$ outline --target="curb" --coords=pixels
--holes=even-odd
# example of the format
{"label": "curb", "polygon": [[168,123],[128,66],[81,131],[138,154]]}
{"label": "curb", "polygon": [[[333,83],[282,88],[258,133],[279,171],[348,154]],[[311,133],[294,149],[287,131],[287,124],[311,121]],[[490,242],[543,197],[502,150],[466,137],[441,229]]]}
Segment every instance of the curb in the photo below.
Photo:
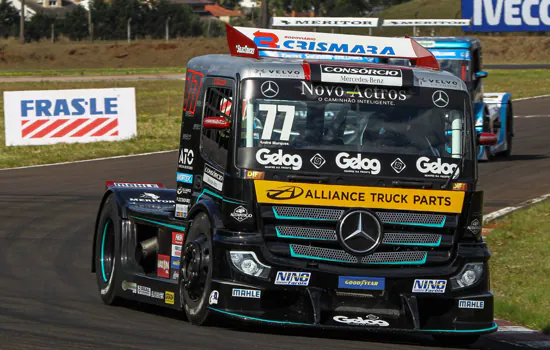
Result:
{"label": "curb", "polygon": [[506,207],[491,213],[484,215],[483,223],[487,223],[492,222],[502,217],[520,209],[526,208],[535,204],[543,201],[550,198],[550,194],[547,194],[525,201],[515,206]]}
{"label": "curb", "polygon": [[498,331],[489,335],[492,338],[500,342],[519,346],[523,348],[538,349],[550,349],[550,337],[541,332],[521,326],[505,320],[495,319],[495,321],[499,327]]}

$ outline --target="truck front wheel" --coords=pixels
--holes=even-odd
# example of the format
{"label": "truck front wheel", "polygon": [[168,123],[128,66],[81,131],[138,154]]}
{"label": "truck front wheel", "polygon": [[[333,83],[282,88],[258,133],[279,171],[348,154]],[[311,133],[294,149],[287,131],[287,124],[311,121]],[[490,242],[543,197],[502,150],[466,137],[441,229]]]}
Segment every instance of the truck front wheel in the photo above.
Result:
{"label": "truck front wheel", "polygon": [[210,222],[208,217],[205,213],[200,213],[192,220],[189,231],[186,236],[185,242],[182,252],[180,278],[180,300],[182,300],[182,306],[191,324],[196,325],[205,325],[212,319],[212,312],[208,308],[210,304],[216,304],[218,299],[217,291],[211,291],[212,269],[213,264],[212,245],[212,231]]}
{"label": "truck front wheel", "polygon": [[95,257],[96,279],[101,298],[105,304],[110,305],[116,304],[120,300],[115,296],[116,284],[116,271],[117,257],[116,242],[116,237],[120,237],[120,231],[121,223],[118,216],[117,205],[113,195],[109,195],[104,204],[98,221],[97,228],[95,246]]}

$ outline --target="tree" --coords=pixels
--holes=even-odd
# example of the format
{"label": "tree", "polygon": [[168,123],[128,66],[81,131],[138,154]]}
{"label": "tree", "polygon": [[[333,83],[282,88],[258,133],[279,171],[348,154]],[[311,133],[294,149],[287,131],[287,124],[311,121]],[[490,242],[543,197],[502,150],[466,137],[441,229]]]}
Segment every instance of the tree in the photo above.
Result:
{"label": "tree", "polygon": [[[54,16],[49,15],[39,12],[34,15],[25,25],[25,41],[38,41],[44,38],[49,38],[51,35],[51,25],[55,23],[56,19]],[[57,31],[54,35],[58,36]]]}
{"label": "tree", "polygon": [[138,0],[112,0],[110,6],[111,12],[111,16],[113,20],[112,28],[113,32],[113,39],[122,39],[127,37],[127,30],[128,20],[131,19],[132,37],[138,37],[147,34],[144,28],[144,6],[141,6]]}
{"label": "tree", "polygon": [[106,40],[113,38],[113,27],[115,19],[112,15],[111,10],[110,4],[102,0],[92,0],[89,5],[91,13],[93,27],[94,37],[95,38]]}
{"label": "tree", "polygon": [[82,6],[78,5],[75,9],[65,15],[63,22],[63,26],[62,30],[63,34],[67,36],[72,40],[82,40],[88,37],[89,33],[88,26],[88,14],[86,10]]}
{"label": "tree", "polygon": [[19,31],[18,29],[19,17],[19,13],[17,9],[12,5],[11,1],[7,0],[0,0],[0,37],[6,38],[9,36],[13,36],[17,35]]}
{"label": "tree", "polygon": [[169,33],[170,37],[179,37],[191,34],[193,22],[196,16],[192,14],[191,8],[187,5],[173,4],[165,0],[161,0],[152,4],[151,8],[147,7],[144,8],[144,28],[147,34],[155,38],[164,38],[165,34],[165,26],[166,22],[170,17],[169,28]]}

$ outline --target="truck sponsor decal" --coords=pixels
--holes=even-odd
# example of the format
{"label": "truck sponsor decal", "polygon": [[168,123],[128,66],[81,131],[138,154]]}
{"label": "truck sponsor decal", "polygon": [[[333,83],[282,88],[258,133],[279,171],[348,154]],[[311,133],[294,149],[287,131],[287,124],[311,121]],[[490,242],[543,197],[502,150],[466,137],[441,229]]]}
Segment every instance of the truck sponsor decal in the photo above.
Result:
{"label": "truck sponsor decal", "polygon": [[455,191],[410,189],[396,188],[331,185],[281,182],[277,181],[255,180],[255,187],[258,203],[273,203],[295,205],[306,205],[340,207],[370,208],[455,213],[461,213],[465,194],[466,193]]}
{"label": "truck sponsor decal", "polygon": [[367,326],[371,326],[388,327],[389,323],[383,320],[379,319],[379,317],[374,315],[370,314],[363,319],[362,317],[350,318],[346,316],[333,316],[333,320],[340,323],[344,323],[350,325]]}
{"label": "truck sponsor decal", "polygon": [[197,104],[204,78],[204,74],[199,72],[188,68],[186,76],[186,89],[184,99],[185,99],[184,104],[183,110],[187,115],[194,116],[196,110]]}
{"label": "truck sponsor decal", "polygon": [[414,282],[412,292],[415,293],[424,293],[443,294],[446,289],[447,280],[432,280],[416,279]]}
{"label": "truck sponsor decal", "polygon": [[321,81],[325,82],[342,83],[353,83],[373,85],[394,86],[403,86],[403,75],[401,69],[393,69],[379,68],[352,66],[320,65],[321,75]]}
{"label": "truck sponsor decal", "polygon": [[205,164],[203,178],[204,182],[216,189],[216,190],[221,191],[223,190],[224,176],[222,173],[209,166]]}
{"label": "truck sponsor decal", "polygon": [[338,288],[349,289],[379,290],[384,290],[385,286],[385,278],[373,277],[339,276]]}

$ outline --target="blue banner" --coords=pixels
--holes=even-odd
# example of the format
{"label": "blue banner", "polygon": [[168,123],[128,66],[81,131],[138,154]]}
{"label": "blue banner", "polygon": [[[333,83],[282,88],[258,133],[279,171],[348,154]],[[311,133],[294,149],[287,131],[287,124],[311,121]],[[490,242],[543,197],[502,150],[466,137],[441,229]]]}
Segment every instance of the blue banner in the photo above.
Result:
{"label": "blue banner", "polygon": [[462,0],[462,19],[471,19],[471,27],[463,27],[463,31],[490,32],[519,32],[542,31],[550,31],[550,0]]}

